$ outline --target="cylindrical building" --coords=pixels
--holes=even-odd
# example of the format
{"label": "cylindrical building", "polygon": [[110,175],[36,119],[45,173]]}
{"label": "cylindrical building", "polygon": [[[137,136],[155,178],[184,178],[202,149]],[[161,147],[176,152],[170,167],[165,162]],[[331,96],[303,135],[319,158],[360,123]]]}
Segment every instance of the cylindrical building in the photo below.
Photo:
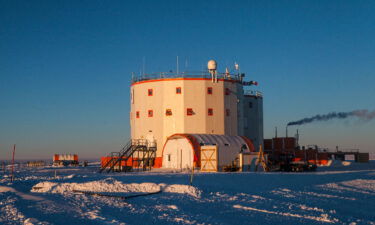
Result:
{"label": "cylindrical building", "polygon": [[261,92],[256,91],[246,90],[244,93],[243,109],[244,115],[244,135],[252,140],[256,150],[258,150],[260,144],[263,144],[263,96]]}
{"label": "cylindrical building", "polygon": [[170,136],[177,133],[192,133],[215,134],[238,135],[238,95],[243,93],[239,77],[233,76],[230,78],[219,75],[217,81],[213,81],[210,74],[206,73],[196,74],[175,74],[173,75],[161,74],[157,77],[155,76],[133,80],[131,87],[131,110],[130,114],[131,134],[131,139],[149,139],[153,137],[156,141],[157,145],[157,157],[161,157],[161,151],[166,140]]}
{"label": "cylindrical building", "polygon": [[[187,72],[181,73],[163,73],[139,76],[133,78],[131,86],[131,109],[130,113],[131,139],[145,139],[149,142],[156,142],[156,153],[155,166],[161,165],[162,159],[162,151],[166,141],[171,136],[175,134],[213,134],[217,135],[242,136],[253,135],[249,138],[254,137],[254,134],[248,131],[252,123],[244,106],[248,100],[248,96],[244,95],[243,87],[244,83],[243,80],[244,74],[217,73],[216,68],[216,62],[212,60],[208,62],[208,71],[196,73]],[[256,121],[257,127],[260,123]]]}

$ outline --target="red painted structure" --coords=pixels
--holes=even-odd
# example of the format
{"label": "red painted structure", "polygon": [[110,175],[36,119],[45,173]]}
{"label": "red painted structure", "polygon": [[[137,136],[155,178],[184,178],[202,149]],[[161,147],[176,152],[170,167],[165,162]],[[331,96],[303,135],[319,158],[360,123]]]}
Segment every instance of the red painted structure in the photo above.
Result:
{"label": "red painted structure", "polygon": [[[194,158],[193,162],[195,167],[200,167],[200,156],[201,146],[199,142],[194,135],[188,134],[179,133],[177,134],[171,135],[164,144],[162,152],[162,156],[163,155],[165,146],[168,140],[173,138],[177,136],[181,136],[186,138],[188,140],[194,151]],[[137,160],[135,157],[134,159],[130,157],[127,161],[123,160],[121,160],[121,166],[127,166],[138,167]],[[244,136],[241,136],[251,152],[255,152],[255,148],[252,141],[248,138]],[[153,167],[156,168],[161,168],[162,166],[163,157],[156,157],[154,160]],[[113,158],[111,157],[101,157],[101,166],[102,168]],[[119,163],[114,166],[120,166]],[[113,157],[114,158],[119,158],[117,157]]]}
{"label": "red painted structure", "polygon": [[296,149],[297,145],[296,138],[292,137],[278,137],[280,138],[264,139],[264,149],[267,150],[289,150]]}
{"label": "red painted structure", "polygon": [[328,153],[318,151],[318,149],[311,149],[301,150],[298,148],[296,138],[292,137],[277,137],[279,138],[264,139],[264,148],[266,153],[270,155],[270,157],[274,159],[279,160],[282,155],[289,155],[293,156],[292,161],[297,162],[307,162],[318,165],[327,165],[330,158]]}
{"label": "red painted structure", "polygon": [[[133,158],[131,157],[129,157],[127,161],[123,160],[122,161],[118,162],[115,166],[119,166],[119,163],[121,162],[121,166],[131,166],[135,167],[137,166],[137,162],[135,161],[133,164]],[[101,167],[103,167],[113,158],[117,159],[119,157],[101,157]],[[134,160],[136,159],[135,157]]]}
{"label": "red painted structure", "polygon": [[53,159],[53,163],[56,165],[78,165],[79,163],[78,159],[78,155],[76,154],[54,154]]}

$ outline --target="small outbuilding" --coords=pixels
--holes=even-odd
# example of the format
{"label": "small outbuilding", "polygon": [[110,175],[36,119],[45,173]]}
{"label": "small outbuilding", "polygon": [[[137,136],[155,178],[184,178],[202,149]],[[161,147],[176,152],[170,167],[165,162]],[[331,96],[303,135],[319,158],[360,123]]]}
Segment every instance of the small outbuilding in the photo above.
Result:
{"label": "small outbuilding", "polygon": [[198,167],[203,171],[215,171],[222,170],[223,167],[230,165],[237,159],[242,152],[244,154],[254,152],[254,147],[251,140],[242,136],[217,135],[209,134],[174,134],[168,138],[164,146],[162,155],[163,155],[162,168],[181,169],[186,169],[194,167]]}
{"label": "small outbuilding", "polygon": [[78,159],[78,155],[76,154],[55,154],[53,157],[53,165],[58,166],[78,165],[79,163]]}

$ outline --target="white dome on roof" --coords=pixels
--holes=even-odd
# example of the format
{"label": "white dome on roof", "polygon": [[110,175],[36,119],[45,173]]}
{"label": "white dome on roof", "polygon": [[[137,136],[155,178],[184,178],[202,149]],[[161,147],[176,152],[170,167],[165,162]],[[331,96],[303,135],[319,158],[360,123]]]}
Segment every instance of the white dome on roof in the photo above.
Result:
{"label": "white dome on roof", "polygon": [[216,70],[217,66],[217,62],[214,60],[209,60],[207,66],[209,71],[210,70]]}

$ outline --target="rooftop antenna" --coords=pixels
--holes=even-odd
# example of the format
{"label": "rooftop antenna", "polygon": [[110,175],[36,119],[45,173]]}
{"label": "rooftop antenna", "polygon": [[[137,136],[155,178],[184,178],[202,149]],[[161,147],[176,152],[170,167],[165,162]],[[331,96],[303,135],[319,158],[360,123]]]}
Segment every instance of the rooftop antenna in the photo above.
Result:
{"label": "rooftop antenna", "polygon": [[176,60],[176,71],[178,75],[179,73],[179,59],[177,55]]}
{"label": "rooftop antenna", "polygon": [[239,74],[239,65],[236,61],[234,64],[235,69]]}
{"label": "rooftop antenna", "polygon": [[228,68],[226,66],[226,70],[225,74],[227,78],[231,78],[230,73]]}
{"label": "rooftop antenna", "polygon": [[143,60],[142,65],[143,75],[145,75],[145,56],[143,56]]}
{"label": "rooftop antenna", "polygon": [[297,146],[299,146],[299,131],[297,128],[296,134],[296,138]]}

